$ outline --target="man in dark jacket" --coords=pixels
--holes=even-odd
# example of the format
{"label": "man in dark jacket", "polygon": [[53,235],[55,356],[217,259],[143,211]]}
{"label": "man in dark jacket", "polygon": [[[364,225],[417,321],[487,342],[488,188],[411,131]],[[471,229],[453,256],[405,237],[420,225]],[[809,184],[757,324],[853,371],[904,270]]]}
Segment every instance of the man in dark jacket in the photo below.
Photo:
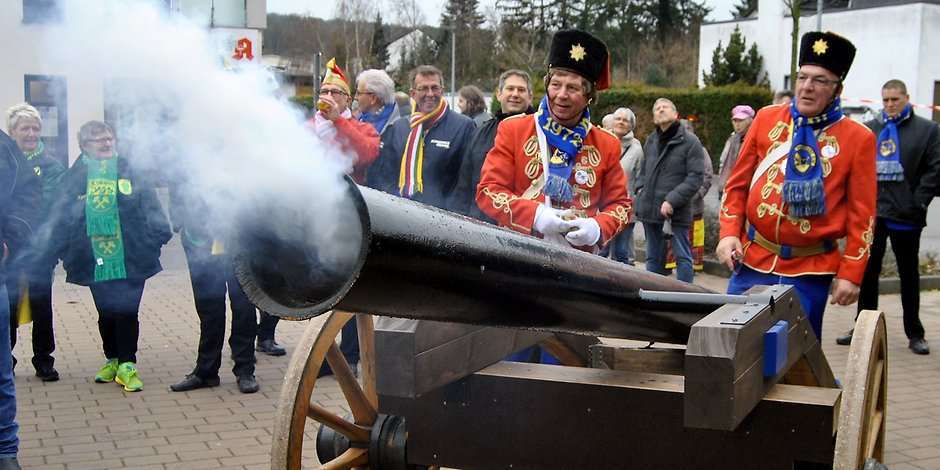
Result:
{"label": "man in dark jacket", "polygon": [[2,240],[2,263],[0,263],[0,469],[20,469],[16,458],[18,450],[17,424],[15,420],[16,409],[15,388],[13,380],[12,357],[9,339],[10,315],[7,291],[5,284],[5,263],[10,256],[17,256],[28,243],[33,231],[34,218],[41,204],[41,187],[39,179],[23,155],[16,143],[4,132],[0,131],[0,233]]}
{"label": "man in dark jacket", "polygon": [[510,69],[501,74],[499,78],[499,87],[496,97],[500,104],[501,110],[495,115],[495,119],[490,119],[479,126],[473,136],[462,159],[461,167],[455,195],[455,211],[496,225],[495,220],[485,215],[476,203],[475,198],[481,170],[487,154],[493,147],[499,123],[507,117],[522,113],[531,114],[536,110],[531,106],[532,94],[531,78],[528,73],[518,69]]}
{"label": "man in dark jacket", "polygon": [[672,237],[678,280],[692,282],[694,275],[688,232],[693,222],[691,200],[702,185],[703,179],[703,146],[696,136],[685,131],[678,122],[678,113],[673,101],[660,97],[653,106],[653,120],[658,128],[647,138],[644,148],[644,162],[637,179],[635,205],[637,218],[643,223],[647,242],[647,255],[646,266],[648,271],[665,275],[665,241],[668,235]]}
{"label": "man in dark jacket", "polygon": [[410,91],[414,104],[410,118],[397,120],[382,136],[378,158],[368,170],[367,185],[373,188],[440,208],[451,209],[462,155],[475,129],[475,125],[471,119],[449,109],[447,103],[443,98],[444,88],[441,72],[436,67],[425,65],[417,68],[413,74]]}
{"label": "man in dark jacket", "polygon": [[[204,188],[181,176],[175,179],[170,192],[169,211],[174,231],[179,232],[190,275],[195,307],[200,322],[198,347],[193,371],[180,381],[169,386],[172,391],[181,392],[220,385],[219,373],[225,337],[226,307],[226,294],[228,295],[231,318],[229,341],[233,363],[232,371],[236,378],[237,387],[241,393],[256,393],[260,388],[254,375],[256,358],[254,344],[258,328],[256,323],[257,313],[255,306],[251,303],[236,280],[229,254],[225,252],[222,230],[209,222],[210,209],[200,193]],[[275,321],[271,328],[271,343],[273,343]]]}
{"label": "man in dark jacket", "polygon": [[[864,272],[857,306],[858,310],[878,310],[879,280],[887,239],[891,239],[891,246],[896,258],[900,279],[904,329],[909,341],[909,347],[915,354],[929,354],[929,346],[924,337],[924,328],[919,318],[919,243],[922,230],[925,225],[928,206],[940,185],[940,129],[934,122],[913,113],[905,83],[899,80],[893,79],[885,83],[882,90],[884,108],[879,118],[865,123],[878,137],[877,174],[877,214],[869,261]],[[835,340],[838,344],[849,345],[853,336],[851,331]]]}

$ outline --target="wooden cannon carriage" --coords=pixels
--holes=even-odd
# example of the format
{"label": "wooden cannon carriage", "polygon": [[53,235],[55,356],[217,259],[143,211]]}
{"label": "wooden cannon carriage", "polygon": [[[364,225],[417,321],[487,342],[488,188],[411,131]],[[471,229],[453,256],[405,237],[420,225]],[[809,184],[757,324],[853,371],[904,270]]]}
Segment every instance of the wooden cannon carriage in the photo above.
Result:
{"label": "wooden cannon carriage", "polygon": [[[236,248],[236,273],[247,294],[258,307],[286,319],[304,319],[330,312],[324,325],[311,325],[294,352],[284,384],[273,438],[272,469],[300,468],[314,451],[323,468],[409,469],[435,467],[468,468],[857,468],[882,460],[885,439],[887,358],[883,314],[867,311],[860,316],[840,388],[796,296],[790,286],[760,286],[741,296],[724,295],[481,223],[440,210],[349,184],[349,202],[336,230],[350,249],[316,245],[303,235],[324,229],[292,212],[272,211],[266,226],[239,227]],[[310,401],[324,360],[332,367],[350,413],[338,415]],[[358,381],[334,340],[347,321],[358,322],[361,356]],[[561,366],[501,361],[509,354],[535,344],[543,345],[566,365]],[[300,235],[285,235],[280,225],[301,226]]]}

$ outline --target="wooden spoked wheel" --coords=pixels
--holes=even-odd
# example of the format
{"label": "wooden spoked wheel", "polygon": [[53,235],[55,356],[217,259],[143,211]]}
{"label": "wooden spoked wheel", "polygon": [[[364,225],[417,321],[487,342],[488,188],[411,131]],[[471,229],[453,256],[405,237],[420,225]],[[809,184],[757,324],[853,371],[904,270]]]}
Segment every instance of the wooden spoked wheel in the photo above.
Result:
{"label": "wooden spoked wheel", "polygon": [[874,459],[883,463],[886,431],[887,361],[887,340],[884,316],[880,311],[861,311],[856,322],[845,372],[837,433],[833,469],[862,469],[868,459]]}
{"label": "wooden spoked wheel", "polygon": [[[374,324],[371,315],[334,311],[319,329],[314,322],[307,328],[292,358],[285,377],[272,438],[272,470],[301,469],[305,431],[308,423],[320,424],[348,440],[348,448],[330,461],[322,463],[322,469],[350,469],[368,465],[370,461],[370,443],[374,428],[379,420],[375,380]],[[348,404],[352,417],[338,415],[311,400],[318,373],[324,360],[329,364]],[[355,317],[359,329],[361,386],[335,341],[344,325]]]}

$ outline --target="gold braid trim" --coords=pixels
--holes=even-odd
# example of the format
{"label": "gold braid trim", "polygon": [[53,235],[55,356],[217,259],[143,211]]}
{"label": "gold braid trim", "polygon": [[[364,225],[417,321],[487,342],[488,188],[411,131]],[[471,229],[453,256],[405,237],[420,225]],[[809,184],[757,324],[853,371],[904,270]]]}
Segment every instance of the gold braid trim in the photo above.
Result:
{"label": "gold braid trim", "polygon": [[612,234],[611,238],[619,234],[628,223],[633,212],[633,202],[631,201],[623,205],[618,205],[612,210],[600,212],[598,215],[603,214],[611,217],[619,222],[616,231]]}
{"label": "gold braid trim", "polygon": [[858,256],[851,256],[845,255],[845,259],[856,260],[860,260],[864,258],[870,251],[870,247],[873,241],[873,233],[875,221],[875,217],[870,217],[868,229],[861,233],[861,238],[866,243],[864,247],[859,248],[858,252]]}
{"label": "gold braid trim", "polygon": [[808,233],[811,229],[811,225],[808,219],[794,217],[788,214],[783,213],[775,204],[760,203],[757,208],[757,214],[759,218],[762,218],[769,214],[780,218],[789,222],[793,225],[798,226],[801,233]]}
{"label": "gold braid trim", "polygon": [[789,126],[782,121],[778,121],[778,123],[772,128],[768,134],[768,136],[771,141],[775,141],[779,139],[782,134],[783,130]]}
{"label": "gold braid trim", "polygon": [[509,225],[517,228],[523,231],[531,231],[533,227],[518,224],[514,222],[511,203],[522,198],[506,193],[495,193],[484,187],[483,193],[492,199],[492,207],[509,215]]}
{"label": "gold braid trim", "polygon": [[531,179],[535,179],[541,174],[542,170],[542,166],[540,158],[536,156],[531,159],[527,162],[524,170],[527,177]]}
{"label": "gold braid trim", "polygon": [[582,150],[587,152],[587,156],[588,162],[592,167],[596,167],[600,165],[601,161],[601,155],[595,146],[583,145]]}
{"label": "gold braid trim", "polygon": [[577,187],[573,187],[573,193],[577,196],[582,207],[586,208],[590,206],[591,204],[590,191]]}
{"label": "gold braid trim", "polygon": [[782,193],[782,185],[777,185],[770,181],[769,181],[761,188],[761,195],[765,200],[769,198],[774,191],[778,194]]}
{"label": "gold braid trim", "polygon": [[531,157],[538,156],[539,147],[538,141],[536,136],[531,136],[523,145],[523,151],[525,155]]}

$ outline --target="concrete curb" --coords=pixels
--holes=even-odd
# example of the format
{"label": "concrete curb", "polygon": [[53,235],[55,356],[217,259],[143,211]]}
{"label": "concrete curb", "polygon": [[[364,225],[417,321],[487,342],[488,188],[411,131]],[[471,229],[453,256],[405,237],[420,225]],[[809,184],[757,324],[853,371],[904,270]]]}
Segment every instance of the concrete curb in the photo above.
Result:
{"label": "concrete curb", "polygon": [[[883,295],[896,294],[900,294],[900,278],[892,277],[894,278],[881,278],[879,284],[879,294]],[[703,272],[708,274],[726,278],[730,278],[731,272],[715,260],[705,259]],[[920,291],[940,290],[940,276],[933,275],[929,276],[920,276]],[[645,260],[646,256],[645,249],[637,248],[635,252],[636,261]]]}

